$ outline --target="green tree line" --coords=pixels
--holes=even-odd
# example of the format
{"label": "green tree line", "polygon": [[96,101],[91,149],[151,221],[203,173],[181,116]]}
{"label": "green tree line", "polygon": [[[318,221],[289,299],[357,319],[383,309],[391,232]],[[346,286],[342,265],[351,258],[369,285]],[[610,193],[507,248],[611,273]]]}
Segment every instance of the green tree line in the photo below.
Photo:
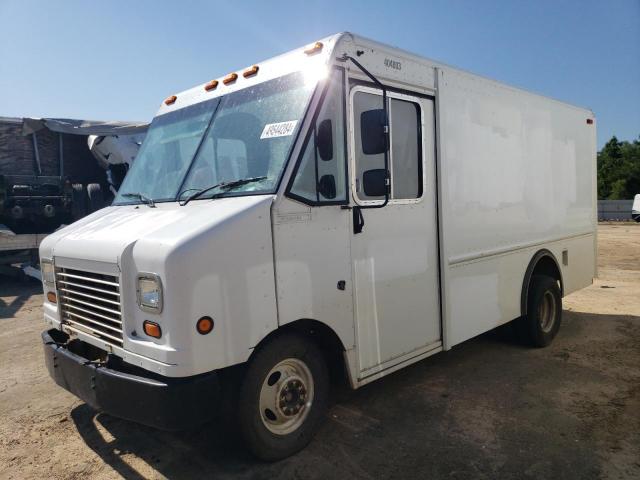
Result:
{"label": "green tree line", "polygon": [[633,199],[636,194],[640,193],[640,137],[632,142],[619,141],[614,135],[597,154],[598,198],[615,200],[624,199]]}

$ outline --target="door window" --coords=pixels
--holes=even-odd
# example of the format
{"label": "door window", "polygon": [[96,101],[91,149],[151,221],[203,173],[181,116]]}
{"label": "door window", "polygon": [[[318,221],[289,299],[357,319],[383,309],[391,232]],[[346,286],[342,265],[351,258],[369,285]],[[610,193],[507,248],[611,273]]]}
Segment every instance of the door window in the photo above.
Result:
{"label": "door window", "polygon": [[356,190],[358,198],[364,200],[372,200],[381,199],[384,197],[374,197],[366,195],[362,187],[362,178],[365,171],[375,169],[384,169],[384,154],[365,154],[362,142],[362,130],[361,119],[364,112],[383,108],[382,96],[361,91],[357,91],[354,95],[353,100],[353,110],[355,141],[355,153],[356,165],[355,174]]}
{"label": "door window", "polygon": [[421,147],[420,107],[417,103],[391,98],[390,103],[391,158],[392,199],[416,199],[422,196],[422,170]]}
{"label": "door window", "polygon": [[[404,200],[417,199],[422,196],[423,185],[421,139],[421,111],[418,103],[398,98],[388,97],[388,104],[390,135],[389,165],[391,176],[391,189],[390,200]],[[362,178],[365,171],[384,168],[384,154],[364,154],[362,144],[361,116],[364,112],[382,108],[382,93],[371,93],[363,91],[356,91],[353,96],[353,106],[355,165],[355,190],[358,199],[367,201],[384,199],[381,197],[372,197],[365,194],[362,187]]]}

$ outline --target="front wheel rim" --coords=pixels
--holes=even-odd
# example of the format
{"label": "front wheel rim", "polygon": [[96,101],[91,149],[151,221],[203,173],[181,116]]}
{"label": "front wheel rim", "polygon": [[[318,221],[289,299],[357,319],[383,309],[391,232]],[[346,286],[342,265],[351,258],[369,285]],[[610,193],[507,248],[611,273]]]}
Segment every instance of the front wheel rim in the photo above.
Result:
{"label": "front wheel rim", "polygon": [[314,386],[313,377],[310,370],[302,360],[294,358],[288,358],[280,362],[271,369],[266,376],[261,387],[259,402],[260,417],[265,427],[272,433],[279,435],[284,435],[294,432],[304,423],[310,411],[314,397]]}
{"label": "front wheel rim", "polygon": [[538,311],[539,321],[541,330],[545,333],[549,333],[553,328],[556,321],[557,312],[556,303],[556,299],[553,293],[548,289],[544,294]]}

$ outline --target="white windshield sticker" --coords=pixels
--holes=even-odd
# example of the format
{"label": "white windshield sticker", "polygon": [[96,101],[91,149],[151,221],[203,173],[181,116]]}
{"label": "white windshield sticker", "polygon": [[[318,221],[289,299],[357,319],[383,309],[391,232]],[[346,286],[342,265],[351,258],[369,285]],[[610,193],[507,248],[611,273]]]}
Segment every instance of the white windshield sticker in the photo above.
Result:
{"label": "white windshield sticker", "polygon": [[297,120],[292,121],[288,121],[284,122],[267,124],[264,128],[260,137],[261,139],[288,136],[292,135],[297,124]]}

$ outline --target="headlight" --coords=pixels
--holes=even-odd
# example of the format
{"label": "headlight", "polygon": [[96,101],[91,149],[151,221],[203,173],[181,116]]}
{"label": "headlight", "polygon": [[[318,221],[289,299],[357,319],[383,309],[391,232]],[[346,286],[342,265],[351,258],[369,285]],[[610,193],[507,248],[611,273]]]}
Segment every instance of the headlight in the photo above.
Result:
{"label": "headlight", "polygon": [[163,297],[162,292],[162,286],[160,278],[158,275],[150,273],[139,273],[137,279],[137,303],[142,310],[154,313],[160,313],[162,310]]}
{"label": "headlight", "polygon": [[54,284],[55,279],[53,262],[49,259],[41,259],[40,263],[42,279],[47,286],[52,287]]}

